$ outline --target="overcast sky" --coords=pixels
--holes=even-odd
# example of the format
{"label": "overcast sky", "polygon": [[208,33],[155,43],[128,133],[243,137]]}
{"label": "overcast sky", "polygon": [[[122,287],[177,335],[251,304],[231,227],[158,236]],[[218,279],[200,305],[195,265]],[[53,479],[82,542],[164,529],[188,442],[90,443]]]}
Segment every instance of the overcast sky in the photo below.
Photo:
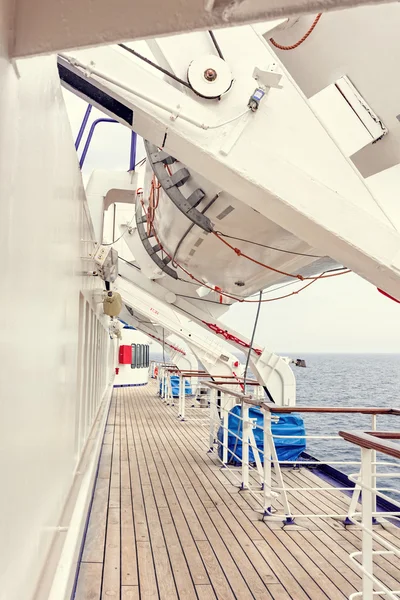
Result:
{"label": "overcast sky", "polygon": [[[400,352],[400,305],[382,296],[373,285],[352,274],[317,282],[300,294],[281,301],[266,303],[262,305],[255,342],[277,352],[396,352]],[[130,130],[118,124],[102,123],[97,128],[84,165],[83,174],[85,182],[93,169],[126,170],[129,164]],[[237,304],[222,319],[227,324],[250,338],[257,304]],[[73,133],[76,138],[86,107],[85,103],[68,92],[64,92]],[[90,121],[105,116],[93,108]],[[141,141],[138,145],[138,160],[145,155]],[[273,293],[264,297],[274,297]],[[82,140],[80,151],[84,148]]]}

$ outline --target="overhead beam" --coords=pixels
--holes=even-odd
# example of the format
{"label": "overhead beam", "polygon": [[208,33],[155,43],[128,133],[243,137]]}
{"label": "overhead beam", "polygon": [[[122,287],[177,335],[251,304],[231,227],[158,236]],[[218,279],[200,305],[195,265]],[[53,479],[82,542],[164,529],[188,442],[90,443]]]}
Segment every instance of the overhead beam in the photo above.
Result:
{"label": "overhead beam", "polygon": [[[200,127],[190,127],[181,118],[172,123],[168,111],[157,108],[145,100],[93,75],[91,81],[118,100],[122,100],[135,112],[134,128],[141,135],[162,146],[166,130],[168,134],[164,149],[189,167],[196,165],[197,172],[220,189],[237,198],[313,247],[323,249],[323,252],[392,296],[400,299],[400,233],[356,203],[357,195],[368,200],[369,192],[349,167],[343,171],[343,176],[352,180],[348,198],[285,158],[285,149],[295,133],[292,119],[290,129],[273,130],[272,113],[276,122],[291,118],[291,112],[281,113],[279,98],[271,96],[264,108],[251,118],[238,143],[227,156],[222,154],[219,135],[213,130],[205,131]],[[89,55],[99,70],[123,80],[127,88],[135,89],[135,81],[141,81],[141,94],[162,98],[172,106],[178,105],[182,100],[178,91],[132,62],[109,49],[97,49],[80,56],[89,62]],[[302,98],[291,90],[292,81],[286,78],[283,94],[288,94],[299,127],[304,127],[303,121],[306,117],[310,126],[308,135],[313,137],[316,149],[323,142],[326,155],[324,160],[336,159],[338,151],[328,138]],[[206,123],[212,123],[212,116],[193,99],[188,97],[185,101],[185,114],[195,115]],[[262,128],[269,132],[268,145],[256,133]],[[316,155],[312,155],[313,161],[310,165],[318,175]],[[70,70],[82,76],[82,71],[64,62]],[[220,120],[226,118],[225,113],[220,113]],[[252,152],[244,152],[245,148],[251,148]]]}
{"label": "overhead beam", "polygon": [[366,0],[235,0],[193,0],[186,2],[179,0],[169,0],[168,4],[159,0],[152,0],[145,2],[133,2],[129,0],[115,0],[111,3],[101,0],[43,0],[36,2],[29,0],[18,0],[15,21],[15,43],[12,54],[14,58],[56,52],[61,50],[98,45],[112,44],[123,41],[222,27],[269,20],[293,15],[322,12],[361,5],[381,3],[376,1]]}
{"label": "overhead beam", "polygon": [[[249,352],[249,340],[237,332],[225,326],[216,319],[210,321],[216,328],[211,330],[208,324],[210,315],[193,306],[183,298],[176,298],[172,305],[165,300],[166,290],[158,282],[148,280],[141,272],[120,261],[119,270],[122,277],[117,280],[118,290],[122,297],[125,304],[130,305],[136,311],[152,319],[185,341],[189,347],[206,367],[208,371],[212,372],[213,366],[218,364],[224,368],[228,368],[231,373],[238,375],[235,356],[227,352],[223,344],[224,339],[232,348],[245,352]],[[267,387],[270,397],[279,405],[294,405],[296,401],[296,385],[293,372],[289,365],[290,359],[285,359],[265,348],[261,351],[257,346],[256,352],[252,352],[251,363],[251,368],[260,384]],[[179,320],[178,314],[193,321],[193,326],[189,321],[184,322]],[[202,334],[200,328],[195,325],[202,327],[207,333]],[[213,341],[212,333],[215,337]]]}

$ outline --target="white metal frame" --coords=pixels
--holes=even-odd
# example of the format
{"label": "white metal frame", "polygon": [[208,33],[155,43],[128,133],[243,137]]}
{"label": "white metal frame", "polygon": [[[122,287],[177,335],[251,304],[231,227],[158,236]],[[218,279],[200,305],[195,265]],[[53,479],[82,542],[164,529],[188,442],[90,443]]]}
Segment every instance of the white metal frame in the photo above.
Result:
{"label": "white metal frame", "polygon": [[[376,451],[362,448],[361,461],[328,460],[326,464],[341,465],[348,464],[360,466],[360,471],[348,477],[356,484],[349,502],[349,508],[346,514],[330,513],[294,514],[291,509],[289,496],[293,491],[334,492],[348,491],[349,487],[317,486],[288,488],[285,483],[281,465],[299,464],[303,461],[278,461],[274,439],[288,437],[274,435],[271,428],[275,415],[261,398],[254,398],[239,391],[204,380],[200,385],[209,389],[208,398],[209,410],[204,411],[209,420],[208,435],[208,452],[223,449],[215,453],[222,468],[230,470],[230,474],[235,478],[240,488],[256,497],[260,503],[260,513],[264,521],[279,520],[288,525],[294,522],[296,518],[325,518],[344,519],[346,524],[354,524],[362,529],[362,549],[350,554],[350,560],[361,570],[363,581],[363,591],[353,593],[348,600],[373,600],[374,596],[400,600],[400,590],[391,590],[374,575],[374,556],[385,555],[400,557],[400,549],[377,532],[373,527],[376,517],[380,517],[379,522],[389,519],[395,519],[400,521],[400,504],[384,493],[388,491],[400,493],[392,488],[377,487],[377,480],[383,477],[392,478],[399,476],[399,472],[382,473],[378,470],[380,465],[390,466],[399,469],[400,463],[379,461],[376,457]],[[263,437],[264,449],[258,448],[255,440],[254,431],[258,426],[249,416],[250,406],[258,406],[264,413]],[[242,422],[242,433],[229,430],[229,413],[236,404],[241,404],[241,414],[234,416]],[[388,500],[399,508],[398,511],[389,512],[377,511],[376,502],[377,497]],[[242,458],[228,447],[228,435],[236,437],[242,442]],[[161,379],[165,379],[166,397],[164,401],[168,401],[168,367],[161,366],[159,372]],[[343,435],[306,435],[304,439],[341,439]],[[377,414],[372,414],[372,430],[376,432]],[[373,541],[379,543],[385,549],[377,551],[373,549]],[[233,468],[229,465],[231,455],[240,465]],[[182,412],[181,403],[184,398],[181,387],[178,408]],[[306,461],[306,465],[323,464],[323,461]],[[253,452],[254,464],[250,463],[250,448]],[[180,376],[180,386],[182,386],[185,376],[183,372]],[[359,508],[360,493],[362,493],[362,508]],[[222,427],[222,433],[219,440],[217,433]],[[282,505],[282,510],[277,507],[278,502]],[[256,477],[249,478],[252,471]],[[400,415],[400,410],[392,413]],[[363,563],[357,561],[361,557]]]}
{"label": "white metal frame", "polygon": [[[349,487],[317,486],[296,488],[286,487],[281,466],[301,466],[302,461],[278,461],[274,439],[291,437],[273,435],[271,426],[274,415],[270,411],[266,403],[246,396],[242,393],[224,389],[208,381],[203,384],[210,388],[210,431],[209,436],[210,450],[214,450],[214,445],[223,446],[221,464],[229,469],[229,456],[234,454],[228,447],[228,435],[237,435],[228,429],[229,412],[236,403],[241,403],[242,409],[241,416],[235,415],[243,423],[241,436],[237,436],[243,444],[243,458],[233,455],[241,464],[241,469],[232,470],[241,488],[246,490],[263,502],[263,519],[283,521],[287,524],[293,523],[296,518],[328,518],[343,519],[345,524],[353,523],[362,516],[358,508],[359,497],[362,486],[359,473],[352,476],[355,486],[346,514],[330,513],[295,514],[291,509],[289,497],[292,492],[301,491],[320,491],[340,492],[349,491]],[[376,483],[378,466],[383,464],[399,468],[400,464],[376,461],[376,453],[372,450],[372,483],[371,502],[373,523],[377,517],[400,518],[400,505],[383,493],[392,490],[392,488],[377,487]],[[261,427],[247,417],[250,405],[257,405],[264,414],[264,424],[263,429],[264,451],[256,446],[253,429]],[[326,464],[338,466],[345,465],[361,466],[361,461],[326,460],[328,461],[307,461],[302,463],[308,466]],[[376,501],[377,496],[387,499],[399,507],[399,511],[389,512],[377,512]],[[340,435],[305,435],[304,439],[341,439]],[[260,484],[258,488],[250,484],[249,474],[253,470]],[[216,425],[223,428],[222,442],[216,438],[215,431]],[[255,467],[249,461],[249,453],[250,447],[254,455]],[[221,403],[217,406],[216,397],[218,389],[221,394]],[[376,415],[372,415],[372,428],[376,431]],[[278,485],[273,484],[273,475],[276,480]],[[276,506],[282,504],[283,512]]]}
{"label": "white metal frame", "polygon": [[[360,598],[364,600],[373,600],[374,596],[398,600],[400,596],[400,589],[391,591],[374,573],[374,557],[385,555],[400,558],[400,544],[394,545],[373,529],[374,519],[376,512],[375,504],[377,495],[387,499],[400,507],[400,503],[379,492],[376,483],[377,477],[384,478],[398,477],[399,473],[377,473],[376,450],[361,446],[361,470],[357,479],[362,495],[362,506],[361,521],[354,516],[350,516],[351,522],[362,529],[362,550],[350,554],[350,560],[362,572],[362,591],[351,594],[349,600]],[[393,519],[400,520],[399,514],[383,513]],[[373,545],[374,541],[384,548],[384,550],[374,550]],[[361,563],[356,559],[361,557]],[[356,476],[350,477],[355,480]],[[395,490],[399,495],[399,490]]]}
{"label": "white metal frame", "polygon": [[[158,282],[148,280],[140,271],[120,261],[119,270],[122,276],[118,280],[118,290],[122,297],[124,303],[146,318],[160,325],[167,331],[177,336],[183,340],[210,374],[242,375],[243,366],[238,365],[237,357],[227,349],[227,341],[234,349],[243,351],[243,347],[236,342],[214,334],[205,323],[212,319],[222,330],[226,327],[213,316],[182,298],[177,297],[173,305],[169,304],[165,301],[166,290]],[[278,405],[294,406],[296,398],[296,390],[294,374],[290,366],[291,359],[277,355],[265,348],[259,357],[253,352],[249,364],[260,385],[267,385]],[[233,339],[240,338],[245,342],[249,341],[236,331],[230,330]],[[129,316],[124,317],[130,323]],[[188,321],[188,314],[193,319]]]}

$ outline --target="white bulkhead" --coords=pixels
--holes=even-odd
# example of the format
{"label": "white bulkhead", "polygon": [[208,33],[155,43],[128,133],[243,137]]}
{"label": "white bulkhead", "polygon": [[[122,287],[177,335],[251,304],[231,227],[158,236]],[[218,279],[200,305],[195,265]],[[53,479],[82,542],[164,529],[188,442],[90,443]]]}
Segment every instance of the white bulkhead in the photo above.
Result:
{"label": "white bulkhead", "polygon": [[122,331],[122,339],[120,342],[118,360],[118,364],[116,368],[116,376],[114,382],[114,387],[126,387],[147,385],[149,373],[149,355],[150,349],[148,337],[139,331],[129,325],[125,325]]}

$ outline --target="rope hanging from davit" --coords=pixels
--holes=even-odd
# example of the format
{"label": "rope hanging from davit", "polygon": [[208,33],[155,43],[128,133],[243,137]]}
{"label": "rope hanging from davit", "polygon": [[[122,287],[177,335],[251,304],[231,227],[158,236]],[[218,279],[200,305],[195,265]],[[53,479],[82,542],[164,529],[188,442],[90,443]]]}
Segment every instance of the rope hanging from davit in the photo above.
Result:
{"label": "rope hanging from davit", "polygon": [[269,40],[273,46],[281,50],[292,50],[296,48],[302,44],[310,35],[315,28],[319,21],[323,13],[319,13],[314,20],[308,31],[304,34],[302,38],[292,45],[282,45],[275,41],[274,38],[270,38]]}

